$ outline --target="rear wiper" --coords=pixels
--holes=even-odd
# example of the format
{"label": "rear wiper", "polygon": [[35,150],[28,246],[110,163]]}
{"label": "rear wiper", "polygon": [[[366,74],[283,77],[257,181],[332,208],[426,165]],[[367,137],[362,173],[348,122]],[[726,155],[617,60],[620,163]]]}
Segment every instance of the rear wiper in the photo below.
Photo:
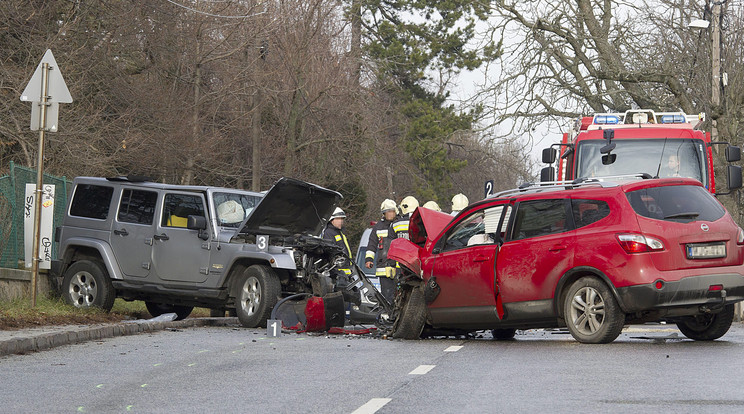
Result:
{"label": "rear wiper", "polygon": [[667,216],[664,217],[664,219],[687,218],[696,218],[701,214],[698,212],[680,212],[682,213],[678,213]]}

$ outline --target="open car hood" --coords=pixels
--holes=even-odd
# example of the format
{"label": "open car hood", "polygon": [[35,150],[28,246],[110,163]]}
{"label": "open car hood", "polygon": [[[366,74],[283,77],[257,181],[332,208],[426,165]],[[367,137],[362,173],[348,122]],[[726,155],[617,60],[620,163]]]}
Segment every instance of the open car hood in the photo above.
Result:
{"label": "open car hood", "polygon": [[252,212],[240,225],[240,233],[262,234],[286,236],[300,234],[318,236],[330,217],[334,208],[343,197],[340,193],[306,182],[290,178],[281,178],[272,186]]}
{"label": "open car hood", "polygon": [[432,240],[436,238],[451,221],[454,217],[448,214],[424,208],[417,208],[410,219],[409,232],[409,237],[412,242],[422,247],[426,244],[427,239]]}

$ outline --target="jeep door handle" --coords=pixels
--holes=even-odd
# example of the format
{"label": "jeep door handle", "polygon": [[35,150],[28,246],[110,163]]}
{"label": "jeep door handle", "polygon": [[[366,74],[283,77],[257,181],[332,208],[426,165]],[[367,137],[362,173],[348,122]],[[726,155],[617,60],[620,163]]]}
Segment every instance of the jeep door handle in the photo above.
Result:
{"label": "jeep door handle", "polygon": [[562,244],[558,244],[549,248],[549,251],[554,252],[563,250],[567,248],[567,245]]}
{"label": "jeep door handle", "polygon": [[164,233],[160,235],[155,235],[152,237],[156,240],[166,241],[169,240],[169,237]]}
{"label": "jeep door handle", "polygon": [[126,236],[128,236],[129,233],[128,232],[126,229],[122,229],[120,230],[115,230],[113,231],[115,235]]}
{"label": "jeep door handle", "polygon": [[473,258],[473,262],[481,262],[488,261],[490,257],[486,255],[477,255]]}

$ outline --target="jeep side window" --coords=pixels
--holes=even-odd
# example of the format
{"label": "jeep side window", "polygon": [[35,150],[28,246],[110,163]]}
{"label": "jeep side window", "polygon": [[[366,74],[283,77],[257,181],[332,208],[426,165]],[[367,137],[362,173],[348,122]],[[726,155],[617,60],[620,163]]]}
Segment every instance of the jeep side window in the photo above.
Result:
{"label": "jeep side window", "polygon": [[165,194],[164,203],[161,225],[163,227],[176,227],[187,228],[187,216],[192,215],[205,217],[205,210],[201,198],[195,195],[179,194]]}
{"label": "jeep side window", "polygon": [[78,184],[70,205],[69,215],[74,216],[103,220],[107,219],[110,205],[113,193],[113,187],[85,184]]}
{"label": "jeep side window", "polygon": [[521,202],[517,209],[513,234],[515,240],[523,239],[540,236],[564,232],[569,230],[569,226],[567,222],[566,205],[566,201],[562,199],[555,199],[553,200],[538,200]]}
{"label": "jeep side window", "polygon": [[572,210],[575,226],[578,228],[592,224],[608,216],[610,212],[609,206],[606,202],[597,200],[586,200],[574,199],[572,202]]}
{"label": "jeep side window", "polygon": [[117,219],[120,222],[151,225],[153,220],[157,198],[157,192],[137,190],[128,189],[124,189],[122,193]]}

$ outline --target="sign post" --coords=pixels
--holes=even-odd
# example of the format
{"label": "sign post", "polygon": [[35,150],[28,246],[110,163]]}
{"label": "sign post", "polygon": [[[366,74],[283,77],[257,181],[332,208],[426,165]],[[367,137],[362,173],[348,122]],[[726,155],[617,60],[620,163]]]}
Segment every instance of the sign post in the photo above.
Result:
{"label": "sign post", "polygon": [[[41,213],[43,194],[43,162],[45,131],[57,132],[57,104],[62,103],[72,103],[72,98],[62,76],[51,51],[47,50],[28,84],[20,97],[21,101],[30,101],[33,105],[38,106],[38,110],[32,110],[31,125],[31,130],[39,130],[39,138],[37,164],[36,198],[34,217],[32,255],[32,307],[36,307],[37,286],[40,256],[39,255],[40,247]],[[49,107],[54,107],[50,112]]]}

